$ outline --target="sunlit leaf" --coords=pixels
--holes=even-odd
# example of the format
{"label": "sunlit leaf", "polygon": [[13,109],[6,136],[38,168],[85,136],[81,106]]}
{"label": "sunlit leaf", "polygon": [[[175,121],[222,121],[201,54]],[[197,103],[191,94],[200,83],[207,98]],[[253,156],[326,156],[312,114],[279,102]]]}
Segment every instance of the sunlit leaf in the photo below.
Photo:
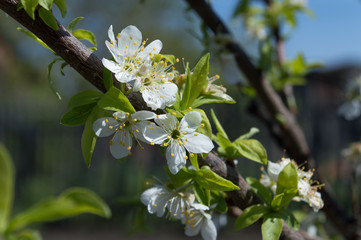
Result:
{"label": "sunlit leaf", "polygon": [[56,4],[60,11],[63,18],[66,16],[67,10],[66,4],[64,0],[54,0],[52,1]]}
{"label": "sunlit leaf", "polygon": [[54,51],[49,47],[40,39],[35,35],[29,31],[23,29],[19,27],[18,26],[17,30],[22,32],[34,39],[36,41],[44,47],[48,49],[54,53]]}
{"label": "sunlit leaf", "polygon": [[249,226],[256,222],[258,220],[266,214],[270,212],[270,209],[267,207],[261,204],[255,204],[257,205],[253,205],[243,210],[242,214],[236,219],[235,226],[235,230],[239,230]]}
{"label": "sunlit leaf", "polygon": [[82,125],[86,123],[87,119],[93,110],[93,109],[96,105],[96,103],[90,103],[92,104],[81,105],[73,108],[63,115],[61,120],[60,123],[66,126],[77,126]]}
{"label": "sunlit leaf", "polygon": [[54,64],[58,61],[64,60],[60,58],[58,58],[54,60],[48,65],[47,71],[48,69],[48,74],[47,74],[49,86],[52,91],[58,98],[60,100],[62,99],[61,96],[57,90],[55,89],[53,79],[52,81],[51,75],[51,71]]}
{"label": "sunlit leaf", "polygon": [[69,23],[69,26],[68,24],[67,28],[70,33],[73,33],[74,28],[79,21],[85,18],[83,17],[78,17],[74,19]]}
{"label": "sunlit leaf", "polygon": [[135,110],[125,95],[118,89],[112,86],[103,96],[99,102],[98,101],[98,106],[104,109],[114,111],[118,111],[129,112],[130,114],[135,113]]}
{"label": "sunlit leaf", "polygon": [[201,186],[206,189],[213,190],[224,191],[228,191],[239,190],[239,187],[235,185],[230,181],[223,178],[215,173],[211,170],[206,168],[203,168],[196,172],[196,174],[194,180]]}
{"label": "sunlit leaf", "polygon": [[224,138],[228,140],[229,140],[229,139],[226,133],[218,119],[215,114],[212,108],[211,110],[211,115],[214,123],[219,134],[223,135]]}
{"label": "sunlit leaf", "polygon": [[262,201],[263,201],[268,204],[266,205],[271,205],[272,198],[272,194],[268,188],[267,188],[256,179],[251,177],[247,177],[246,180],[247,182],[255,193],[260,197]]}
{"label": "sunlit leaf", "polygon": [[21,3],[23,6],[28,15],[34,20],[35,18],[35,14],[34,14],[37,4],[38,6],[39,0],[21,0]]}
{"label": "sunlit leaf", "polygon": [[101,92],[93,90],[85,90],[71,97],[67,105],[68,108],[72,108],[80,106],[98,102],[103,95]]}
{"label": "sunlit leaf", "polygon": [[93,44],[95,47],[97,44],[97,43],[95,35],[90,31],[82,29],[76,29],[78,30],[74,30],[72,34],[78,39],[81,40],[86,40]]}
{"label": "sunlit leaf", "polygon": [[53,0],[39,0],[39,5],[46,9],[47,10],[51,10],[52,4],[53,4]]}
{"label": "sunlit leaf", "polygon": [[272,214],[265,215],[264,218],[262,225],[262,236],[263,240],[278,240],[282,231],[283,221],[281,217],[276,214],[270,213]]}
{"label": "sunlit leaf", "polygon": [[245,157],[256,162],[263,164],[267,164],[267,153],[265,149],[262,144],[258,141],[254,139],[241,139],[237,140],[232,143],[237,149],[240,154]]}
{"label": "sunlit leaf", "polygon": [[58,30],[59,28],[57,24],[57,22],[53,14],[50,10],[46,10],[45,8],[40,8],[39,10],[39,14],[40,18],[44,21],[44,23],[50,27],[55,30]]}
{"label": "sunlit leaf", "polygon": [[197,200],[197,201],[206,206],[209,206],[210,202],[210,190],[204,188],[196,182],[194,182],[193,185],[193,191]]}
{"label": "sunlit leaf", "polygon": [[178,187],[183,186],[190,182],[192,179],[194,175],[193,173],[186,168],[184,167],[176,174],[172,174],[167,166],[164,167],[164,168],[173,186],[177,188]]}

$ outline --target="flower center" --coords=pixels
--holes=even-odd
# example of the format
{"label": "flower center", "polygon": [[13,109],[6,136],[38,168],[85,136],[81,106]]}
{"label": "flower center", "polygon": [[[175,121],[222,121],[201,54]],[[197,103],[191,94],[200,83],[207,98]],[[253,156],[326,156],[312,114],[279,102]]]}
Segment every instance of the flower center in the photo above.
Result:
{"label": "flower center", "polygon": [[179,139],[181,135],[180,131],[178,130],[173,130],[171,134],[171,137],[174,139]]}
{"label": "flower center", "polygon": [[145,78],[143,82],[144,86],[147,86],[151,84],[151,80],[149,78]]}

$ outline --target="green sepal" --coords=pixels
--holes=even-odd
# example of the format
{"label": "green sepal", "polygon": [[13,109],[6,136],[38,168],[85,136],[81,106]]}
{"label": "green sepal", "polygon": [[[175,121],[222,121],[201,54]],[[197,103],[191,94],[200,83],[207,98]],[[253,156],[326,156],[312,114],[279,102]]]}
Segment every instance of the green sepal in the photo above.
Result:
{"label": "green sepal", "polygon": [[197,201],[206,206],[209,206],[210,204],[210,190],[204,188],[196,182],[194,182],[192,186],[193,186],[193,191],[197,200]]}
{"label": "green sepal", "polygon": [[271,205],[272,199],[272,194],[269,189],[262,184],[256,179],[251,177],[247,177],[246,180],[247,182],[255,193],[259,196],[261,200],[267,204],[269,206]]}
{"label": "green sepal", "polygon": [[269,208],[261,204],[255,204],[257,205],[253,205],[243,210],[242,214],[236,219],[235,226],[235,230],[239,230],[249,226],[256,222],[257,221],[265,215],[271,211]]}
{"label": "green sepal", "polygon": [[234,184],[230,181],[223,178],[211,170],[207,168],[201,168],[200,170],[195,172],[194,180],[201,186],[206,189],[213,190],[224,191],[228,191],[239,190],[239,187]]}
{"label": "green sepal", "polygon": [[59,197],[50,199],[43,201],[20,213],[13,218],[8,227],[7,232],[11,232],[15,230],[23,228],[33,223],[47,222],[75,216],[84,213],[91,213],[102,217],[109,218],[111,215],[111,211],[104,201],[93,192],[83,188],[71,188],[62,193]]}
{"label": "green sepal", "polygon": [[134,108],[129,101],[125,95],[118,89],[112,86],[109,89],[103,96],[98,103],[98,106],[103,109],[108,110],[119,112],[119,111],[128,112],[132,114],[136,112]]}
{"label": "green sepal", "polygon": [[40,8],[39,10],[39,14],[40,18],[44,21],[44,23],[56,31],[59,29],[57,22],[51,10],[47,10],[44,8]]}
{"label": "green sepal", "polygon": [[14,185],[15,173],[13,163],[10,154],[7,150],[4,145],[0,143],[0,197],[1,195],[0,202],[0,235],[4,232],[8,224],[13,202],[14,190]]}
{"label": "green sepal", "polygon": [[262,230],[262,239],[265,240],[278,240],[280,236],[282,231],[283,221],[281,217],[277,214],[275,213],[271,213],[269,214],[268,214],[263,217]]}
{"label": "green sepal", "polygon": [[92,103],[88,104],[79,106],[73,108],[63,115],[60,121],[60,123],[66,126],[78,126],[82,125],[86,123],[87,119],[93,110],[96,105],[96,103]]}
{"label": "green sepal", "polygon": [[92,31],[82,29],[78,29],[76,30],[75,30],[71,33],[79,40],[86,40],[93,44],[95,46],[97,46],[97,43],[95,35],[91,32]]}
{"label": "green sepal", "polygon": [[71,97],[67,105],[68,108],[72,108],[80,106],[98,102],[101,98],[104,95],[101,92],[93,90],[85,90]]}
{"label": "green sepal", "polygon": [[179,170],[177,174],[172,174],[167,166],[165,166],[164,169],[166,172],[173,186],[176,188],[183,186],[189,183],[192,179],[194,175],[194,174],[185,167]]}

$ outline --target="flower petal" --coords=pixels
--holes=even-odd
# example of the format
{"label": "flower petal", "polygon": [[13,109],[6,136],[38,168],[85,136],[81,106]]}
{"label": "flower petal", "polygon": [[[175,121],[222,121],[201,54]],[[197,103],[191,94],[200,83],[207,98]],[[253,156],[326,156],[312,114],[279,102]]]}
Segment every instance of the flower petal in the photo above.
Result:
{"label": "flower petal", "polygon": [[173,174],[177,174],[179,170],[185,166],[186,164],[185,155],[186,157],[186,152],[183,146],[180,146],[178,142],[173,141],[167,148],[166,151],[166,156],[168,167],[171,173]]}
{"label": "flower petal", "polygon": [[185,147],[189,152],[196,153],[207,153],[211,151],[214,147],[213,143],[210,139],[210,138],[200,133],[196,132],[195,132],[191,134],[187,134],[183,136],[182,141],[185,142]]}
{"label": "flower petal", "polygon": [[113,32],[113,28],[111,24],[108,30],[108,36],[111,41],[115,41],[114,33]]}
{"label": "flower petal", "polygon": [[135,75],[127,72],[119,72],[115,73],[115,78],[120,82],[124,83],[129,82],[135,79],[136,77]]}
{"label": "flower petal", "polygon": [[176,129],[178,120],[177,119],[175,116],[169,113],[165,114],[163,114],[156,117],[154,120],[158,125],[166,131],[169,132],[174,131],[172,130]]}
{"label": "flower petal", "polygon": [[185,131],[189,133],[191,133],[195,131],[200,125],[202,120],[201,114],[199,112],[195,111],[191,111],[184,116],[180,123],[181,128],[180,126],[182,132]]}
{"label": "flower petal", "polygon": [[144,131],[144,139],[148,142],[150,143],[159,144],[163,143],[164,140],[167,139],[168,134],[161,128],[157,126],[154,125],[156,124],[151,124],[149,127],[148,125]]}
{"label": "flower petal", "polygon": [[278,178],[278,176],[285,166],[290,163],[290,159],[285,159],[278,163],[274,163],[270,161],[268,161],[268,166],[267,171],[270,177],[273,181],[277,182]]}
{"label": "flower petal", "polygon": [[[144,121],[140,121],[142,122],[138,122],[132,125],[131,130],[132,128],[132,132],[134,136],[134,137],[144,142],[148,142],[144,137],[144,133],[146,128],[150,126],[151,125]],[[155,125],[154,123],[150,123],[153,124],[154,127]]]}
{"label": "flower petal", "polygon": [[111,72],[116,73],[120,72],[122,69],[116,62],[109,60],[105,58],[104,59],[103,57],[102,62],[105,68],[109,69]]}
{"label": "flower petal", "polygon": [[95,133],[98,137],[105,137],[109,136],[114,133],[115,129],[115,126],[119,123],[113,118],[99,118],[101,119],[97,119],[93,124],[93,129]]}
{"label": "flower petal", "polygon": [[150,111],[142,110],[141,111],[137,111],[137,112],[131,115],[131,119],[134,120],[134,119],[143,121],[146,120],[154,119],[156,116],[156,114]]}
{"label": "flower petal", "polygon": [[141,199],[140,197],[141,202],[145,205],[148,205],[152,198],[153,197],[157,195],[162,189],[163,188],[157,187],[153,187],[151,188],[150,188],[145,191],[141,194]]}
{"label": "flower petal", "polygon": [[130,149],[132,145],[132,139],[130,133],[126,130],[120,130],[118,131],[117,131],[112,140],[110,144],[110,151],[113,157],[117,159],[120,159],[125,157],[129,155]]}
{"label": "flower petal", "polygon": [[204,219],[202,223],[201,230],[201,234],[204,240],[216,240],[217,236],[217,231],[215,226],[212,220],[210,219]]}
{"label": "flower petal", "polygon": [[155,40],[149,44],[145,47],[143,51],[141,51],[138,55],[138,57],[140,57],[145,60],[149,60],[151,54],[153,56],[159,54],[162,48],[162,42],[159,40]]}
{"label": "flower petal", "polygon": [[132,25],[130,25],[123,29],[119,35],[118,44],[119,51],[126,56],[130,56],[135,54],[136,51],[139,47],[141,43],[142,39],[142,35],[138,28]]}

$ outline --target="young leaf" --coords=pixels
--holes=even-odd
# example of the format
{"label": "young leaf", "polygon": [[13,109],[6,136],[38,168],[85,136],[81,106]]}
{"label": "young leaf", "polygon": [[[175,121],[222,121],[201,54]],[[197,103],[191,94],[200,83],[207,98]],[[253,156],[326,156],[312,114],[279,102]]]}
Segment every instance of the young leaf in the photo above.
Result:
{"label": "young leaf", "polygon": [[91,161],[91,160],[96,142],[97,138],[93,130],[93,123],[98,119],[105,116],[105,111],[97,106],[95,106],[90,114],[86,120],[82,135],[81,142],[82,153],[85,161],[85,162],[89,168],[90,167]]}
{"label": "young leaf", "polygon": [[53,2],[56,4],[60,11],[63,18],[65,18],[67,12],[67,8],[64,0],[54,0]]}
{"label": "young leaf", "polygon": [[48,71],[47,77],[48,79],[49,86],[52,91],[58,98],[60,100],[62,99],[61,96],[56,90],[54,86],[54,83],[51,77],[51,71],[54,64],[58,61],[64,60],[60,58],[56,58],[58,59],[55,59],[49,64],[47,69]]}
{"label": "young leaf", "polygon": [[219,103],[224,103],[233,104],[236,102],[231,98],[232,99],[227,99],[217,96],[206,94],[208,95],[201,95],[197,97],[191,105],[192,108],[195,108],[200,106],[204,104]]}
{"label": "young leaf", "polygon": [[0,200],[0,233],[3,233],[7,226],[9,219],[11,211],[13,201],[14,187],[14,168],[12,160],[10,155],[6,148],[0,143]]}
{"label": "young leaf", "polygon": [[197,182],[194,182],[193,185],[193,191],[198,202],[199,202],[204,205],[209,206],[210,202],[210,190],[208,190],[199,185]]}
{"label": "young leaf", "polygon": [[26,230],[22,230],[19,232],[14,233],[9,236],[9,240],[42,240],[42,238],[39,232],[39,231],[28,229],[24,229]]}
{"label": "young leaf", "polygon": [[95,46],[97,45],[97,42],[94,34],[90,31],[82,29],[78,29],[74,31],[73,32],[72,34],[79,40],[87,40]]}
{"label": "young leaf", "polygon": [[63,76],[65,76],[64,69],[65,67],[69,65],[70,64],[64,61],[61,65],[60,70],[60,71]]}
{"label": "young leaf", "polygon": [[239,139],[241,140],[237,140],[232,143],[236,148],[241,155],[249,159],[262,164],[267,164],[267,154],[265,149],[262,144],[258,141],[254,139]]}
{"label": "young leaf", "polygon": [[104,85],[107,90],[109,90],[113,85],[113,83],[112,72],[106,68],[104,68],[103,75]]}
{"label": "young leaf", "polygon": [[193,72],[191,76],[191,86],[190,93],[187,105],[187,107],[192,105],[193,101],[197,98],[204,88],[207,86],[208,82],[207,75],[208,77],[209,65],[209,53],[205,55],[200,59],[195,67]]}
{"label": "young leaf", "polygon": [[39,0],[21,0],[21,3],[23,6],[28,15],[34,20],[35,18],[35,14],[34,14],[36,7],[38,4]]}
{"label": "young leaf", "polygon": [[53,14],[50,10],[46,10],[45,8],[40,8],[39,10],[39,14],[40,18],[44,21],[44,23],[50,27],[55,30],[58,30],[59,28],[57,24],[57,22]]}
{"label": "young leaf", "polygon": [[53,2],[53,0],[39,0],[39,5],[46,9],[46,10],[50,10],[52,6]]}
{"label": "young leaf", "polygon": [[191,181],[194,175],[193,172],[184,167],[176,174],[175,175],[170,172],[168,167],[166,165],[164,168],[173,186],[177,188],[183,186]]}
{"label": "young leaf", "polygon": [[287,164],[280,173],[278,177],[276,194],[282,194],[283,192],[284,196],[282,198],[282,202],[280,203],[280,207],[283,206],[287,206],[288,204],[293,198],[297,193],[298,189],[298,175],[296,167],[291,163]]}
{"label": "young leaf", "polygon": [[212,205],[216,204],[215,211],[219,212],[220,213],[226,213],[228,211],[228,207],[225,198],[224,193],[219,191],[212,191],[211,193],[212,199],[210,204]]}
{"label": "young leaf", "polygon": [[247,139],[251,138],[251,137],[259,132],[259,129],[252,127],[249,132],[240,136],[240,137],[235,140],[235,141],[244,140],[242,139]]}
{"label": "young leaf", "polygon": [[266,214],[270,212],[270,209],[267,207],[261,204],[255,204],[257,205],[253,205],[245,209],[240,216],[236,219],[235,226],[235,230],[239,230],[249,226],[256,222],[258,220]]}
{"label": "young leaf", "polygon": [[92,90],[85,90],[71,97],[67,105],[68,108],[72,108],[77,107],[84,105],[85,105],[98,102],[103,95],[101,92]]}
{"label": "young leaf", "polygon": [[213,190],[224,191],[228,191],[239,190],[239,187],[235,185],[230,181],[223,178],[215,173],[211,170],[206,168],[203,168],[196,172],[196,174],[194,180],[201,186],[206,189]]}
{"label": "young leaf", "polygon": [[74,28],[79,21],[85,18],[83,17],[78,17],[74,19],[69,23],[68,27],[67,25],[67,30],[71,33],[73,33]]}
{"label": "young leaf", "polygon": [[199,166],[197,156],[197,154],[193,154],[191,153],[189,157],[189,159],[192,165],[197,171],[199,170]]}
{"label": "young leaf", "polygon": [[72,109],[63,115],[61,120],[60,123],[66,126],[77,126],[82,125],[86,123],[87,119],[93,110],[96,105],[96,103],[91,103],[89,104],[83,105],[72,108]]}
{"label": "young leaf", "polygon": [[14,217],[10,223],[7,231],[9,232],[23,228],[32,223],[53,221],[78,215],[84,213],[91,213],[102,217],[109,218],[111,214],[110,210],[106,203],[93,192],[89,190],[81,188],[73,188],[66,191],[58,197],[49,199],[37,204]]}
{"label": "young leaf", "polygon": [[298,221],[291,212],[287,209],[280,209],[280,211],[278,212],[283,219],[284,219],[288,226],[290,226],[293,230],[298,231],[300,225]]}
{"label": "young leaf", "polygon": [[23,29],[19,27],[18,26],[17,30],[24,33],[35,40],[37,42],[43,46],[44,47],[48,49],[54,53],[55,53],[51,48],[47,46],[44,42],[35,35],[29,31]]}
{"label": "young leaf", "polygon": [[225,131],[220,123],[213,110],[212,108],[211,111],[211,115],[214,123],[219,134],[223,135],[224,138],[228,140],[229,140],[229,139]]}
{"label": "young leaf", "polygon": [[125,95],[118,89],[114,87],[110,87],[110,89],[106,92],[98,103],[99,107],[107,110],[128,112],[131,114],[136,112],[135,110]]}
{"label": "young leaf", "polygon": [[260,197],[262,201],[264,201],[267,205],[271,205],[272,198],[272,194],[268,188],[267,188],[256,179],[251,177],[247,177],[246,180],[247,182],[255,193]]}
{"label": "young leaf", "polygon": [[281,217],[276,214],[272,213],[265,215],[264,218],[262,225],[262,236],[263,240],[278,240],[282,231],[283,221]]}
{"label": "young leaf", "polygon": [[282,202],[284,202],[283,197],[284,199],[285,194],[283,193],[278,193],[280,194],[276,194],[272,200],[271,205],[272,208],[276,210],[279,210],[282,206]]}

